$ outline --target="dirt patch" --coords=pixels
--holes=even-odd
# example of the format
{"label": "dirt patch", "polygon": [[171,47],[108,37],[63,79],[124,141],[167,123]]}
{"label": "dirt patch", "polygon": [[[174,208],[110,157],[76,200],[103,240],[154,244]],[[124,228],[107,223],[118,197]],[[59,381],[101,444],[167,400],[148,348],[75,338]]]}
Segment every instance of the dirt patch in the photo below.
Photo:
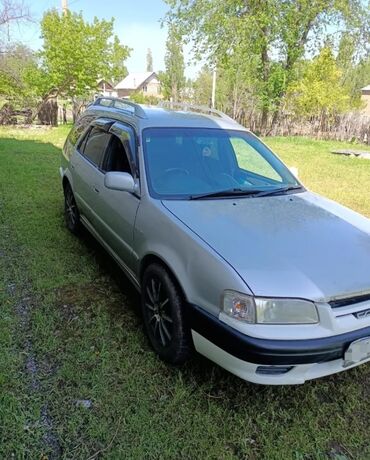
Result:
{"label": "dirt patch", "polygon": [[[139,296],[132,286],[127,294],[126,283],[123,287],[118,286],[115,280],[108,276],[98,279],[91,283],[87,283],[83,285],[68,285],[62,288],[58,289],[56,295],[58,308],[63,318],[66,322],[70,322],[77,318],[82,308],[85,312],[89,309],[92,303],[96,304],[99,303],[106,305],[114,321],[121,321],[123,312],[127,307],[136,313],[139,313]],[[94,314],[94,312],[89,313]]]}
{"label": "dirt patch", "polygon": [[[30,324],[31,320],[31,310],[36,307],[36,302],[33,302],[33,298],[24,291],[28,290],[26,282],[21,287],[13,283],[8,283],[8,293],[15,299],[14,307],[19,319],[18,324],[18,337],[20,337],[20,345],[25,358],[24,368],[26,377],[28,384],[29,392],[36,394],[42,397],[44,391],[41,384],[41,373],[33,348]],[[38,426],[42,427],[44,434],[42,439],[45,446],[45,450],[49,453],[47,458],[50,460],[56,460],[61,458],[62,452],[59,441],[55,433],[52,419],[49,414],[46,402],[42,407]],[[48,369],[53,366],[47,364]],[[43,363],[43,368],[45,367],[45,363]]]}
{"label": "dirt patch", "polygon": [[328,453],[327,454],[329,459],[336,460],[350,460],[354,458],[354,456],[343,446],[338,442],[336,441],[331,441],[329,445]]}

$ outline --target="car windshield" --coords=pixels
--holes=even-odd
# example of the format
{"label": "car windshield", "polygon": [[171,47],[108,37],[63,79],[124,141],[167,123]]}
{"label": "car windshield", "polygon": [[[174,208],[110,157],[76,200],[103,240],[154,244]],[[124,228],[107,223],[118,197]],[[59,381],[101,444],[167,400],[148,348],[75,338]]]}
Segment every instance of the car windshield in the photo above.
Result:
{"label": "car windshield", "polygon": [[153,197],[167,199],[186,199],[229,196],[234,194],[250,196],[259,192],[274,192],[280,189],[285,191],[300,187],[300,185],[284,164],[255,136],[249,132],[233,130],[196,128],[146,128],[143,133],[143,143],[147,178],[150,192]]}

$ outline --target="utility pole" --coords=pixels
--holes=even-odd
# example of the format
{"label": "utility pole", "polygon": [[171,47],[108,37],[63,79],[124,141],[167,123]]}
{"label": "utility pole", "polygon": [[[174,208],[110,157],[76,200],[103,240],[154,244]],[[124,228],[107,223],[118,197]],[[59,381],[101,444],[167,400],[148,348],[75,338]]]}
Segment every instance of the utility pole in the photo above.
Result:
{"label": "utility pole", "polygon": [[215,108],[215,104],[216,88],[216,69],[214,69],[213,72],[212,90],[212,92],[211,105],[213,109]]}
{"label": "utility pole", "polygon": [[62,0],[62,9],[63,15],[66,15],[68,11],[68,0]]}

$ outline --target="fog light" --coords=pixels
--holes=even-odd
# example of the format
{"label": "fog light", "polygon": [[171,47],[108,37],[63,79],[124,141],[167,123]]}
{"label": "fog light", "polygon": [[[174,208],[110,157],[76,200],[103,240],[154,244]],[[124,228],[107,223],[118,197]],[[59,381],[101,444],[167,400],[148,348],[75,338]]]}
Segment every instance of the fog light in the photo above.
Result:
{"label": "fog light", "polygon": [[291,370],[292,370],[294,366],[258,366],[256,370],[257,375],[258,374],[267,375],[278,375],[285,374]]}

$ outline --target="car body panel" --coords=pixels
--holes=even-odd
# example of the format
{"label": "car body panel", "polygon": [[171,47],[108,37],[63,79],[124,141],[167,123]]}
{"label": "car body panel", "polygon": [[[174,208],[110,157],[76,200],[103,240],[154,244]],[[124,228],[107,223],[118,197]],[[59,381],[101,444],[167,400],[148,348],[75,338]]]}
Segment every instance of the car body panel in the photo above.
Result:
{"label": "car body panel", "polygon": [[133,270],[133,246],[134,224],[140,201],[138,197],[127,192],[122,192],[106,188],[103,183],[99,189],[98,195],[95,199],[94,208],[98,214],[97,217],[99,221],[97,228],[99,232],[104,238],[114,252],[120,257],[127,267]]}
{"label": "car body panel", "polygon": [[250,293],[247,286],[231,266],[226,263],[216,252],[211,249],[207,243],[196,237],[193,232],[177,219],[173,219],[172,215],[158,200],[154,201],[142,200],[138,212],[135,225],[134,246],[134,251],[136,259],[136,273],[140,274],[140,263],[148,255],[156,256],[166,264],[175,275],[188,301],[202,306],[214,315],[219,315],[222,292],[225,285],[236,290]]}
{"label": "car body panel", "polygon": [[99,217],[101,205],[99,197],[99,191],[104,185],[104,174],[94,165],[76,150],[72,155],[70,160],[71,170],[73,181],[75,199],[81,214],[84,214],[93,225],[97,227],[98,231],[101,232],[101,223]]}
{"label": "car body panel", "polygon": [[324,301],[339,297],[357,295],[370,291],[370,224],[368,220],[356,214],[351,220],[351,214],[347,212],[345,219],[341,214],[341,208],[331,208],[329,202],[306,192],[290,195],[255,198],[191,201],[169,200],[165,201],[165,206],[234,267],[256,296],[301,298],[318,301]]}

